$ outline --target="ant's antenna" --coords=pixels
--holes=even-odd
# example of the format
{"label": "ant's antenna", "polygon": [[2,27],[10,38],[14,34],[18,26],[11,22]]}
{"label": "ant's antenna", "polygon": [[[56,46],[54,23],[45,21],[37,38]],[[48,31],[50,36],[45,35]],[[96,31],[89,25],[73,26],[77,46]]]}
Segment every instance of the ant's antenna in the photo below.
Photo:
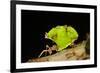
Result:
{"label": "ant's antenna", "polygon": [[47,33],[46,31],[45,34],[45,38],[48,38]]}

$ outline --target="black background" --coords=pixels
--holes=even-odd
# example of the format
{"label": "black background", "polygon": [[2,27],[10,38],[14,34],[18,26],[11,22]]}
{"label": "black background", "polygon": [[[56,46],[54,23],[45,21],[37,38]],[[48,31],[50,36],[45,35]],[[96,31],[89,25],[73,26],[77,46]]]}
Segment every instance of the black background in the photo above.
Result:
{"label": "black background", "polygon": [[44,36],[45,32],[48,32],[51,28],[56,26],[59,25],[64,25],[66,24],[71,26],[75,28],[79,34],[79,36],[78,41],[82,41],[84,38],[86,34],[86,33],[90,31],[90,14],[88,13],[80,13],[64,12],[57,12],[43,11],[39,11],[25,10],[21,10],[21,42],[22,40],[21,45],[21,53],[22,51],[21,55],[22,53],[21,58],[21,62],[26,62],[30,59],[38,56],[40,53],[44,48]]}

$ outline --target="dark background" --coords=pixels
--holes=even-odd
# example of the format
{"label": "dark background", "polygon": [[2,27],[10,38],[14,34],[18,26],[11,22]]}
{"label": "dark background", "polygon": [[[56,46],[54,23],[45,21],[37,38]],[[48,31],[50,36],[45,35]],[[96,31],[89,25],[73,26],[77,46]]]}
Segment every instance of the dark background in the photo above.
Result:
{"label": "dark background", "polygon": [[79,34],[78,42],[83,40],[87,32],[88,33],[90,30],[90,14],[88,13],[79,13],[63,12],[57,12],[43,11],[39,11],[25,10],[21,10],[21,34],[22,32],[21,37],[21,42],[22,40],[21,45],[22,45],[21,48],[21,62],[27,62],[29,59],[37,57],[44,48],[45,44],[44,46],[44,36],[45,32],[48,32],[51,28],[56,26],[59,25],[66,25],[64,24],[70,25],[76,29]]}

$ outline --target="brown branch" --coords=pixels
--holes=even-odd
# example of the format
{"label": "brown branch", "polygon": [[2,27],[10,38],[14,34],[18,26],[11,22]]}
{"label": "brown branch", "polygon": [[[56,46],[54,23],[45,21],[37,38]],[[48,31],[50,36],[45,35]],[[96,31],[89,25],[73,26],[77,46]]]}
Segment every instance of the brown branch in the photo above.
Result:
{"label": "brown branch", "polygon": [[35,58],[29,60],[28,62],[40,62],[53,61],[61,61],[74,60],[78,60],[89,59],[89,55],[87,55],[85,49],[86,41],[81,42],[83,43],[77,44],[78,45],[72,48],[67,48],[61,51],[56,53],[57,54],[50,55],[45,57],[37,58],[33,59]]}

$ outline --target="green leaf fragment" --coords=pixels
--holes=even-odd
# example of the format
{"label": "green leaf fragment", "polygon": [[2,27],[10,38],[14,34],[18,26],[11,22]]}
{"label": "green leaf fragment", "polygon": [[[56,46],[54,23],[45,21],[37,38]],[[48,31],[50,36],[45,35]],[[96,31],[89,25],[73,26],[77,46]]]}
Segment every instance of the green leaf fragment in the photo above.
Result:
{"label": "green leaf fragment", "polygon": [[58,51],[60,51],[67,47],[72,43],[78,38],[78,34],[76,30],[72,27],[71,26],[67,26],[67,28],[64,26],[57,26],[53,28],[47,33],[48,38],[54,41],[54,43],[55,41],[58,47]]}

